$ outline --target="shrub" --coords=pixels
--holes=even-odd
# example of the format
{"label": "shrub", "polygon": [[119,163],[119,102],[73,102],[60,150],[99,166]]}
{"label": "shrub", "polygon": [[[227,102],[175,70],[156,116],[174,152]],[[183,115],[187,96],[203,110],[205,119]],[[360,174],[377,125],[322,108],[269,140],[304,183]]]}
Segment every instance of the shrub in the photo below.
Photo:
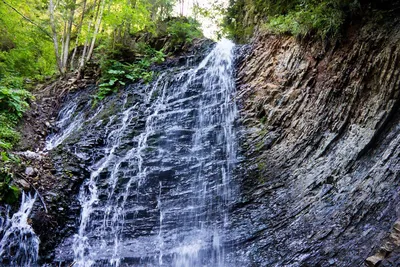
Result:
{"label": "shrub", "polygon": [[166,56],[162,50],[158,51],[148,46],[145,49],[145,56],[141,59],[131,64],[127,63],[123,63],[119,61],[113,60],[104,60],[101,65],[102,74],[101,81],[99,85],[99,89],[95,98],[97,101],[104,99],[108,95],[117,92],[120,87],[125,85],[128,81],[132,82],[136,81],[141,80],[146,83],[150,82],[153,79],[154,73],[150,68],[151,65],[155,63],[159,63],[163,62]]}
{"label": "shrub", "polygon": [[188,44],[192,43],[193,39],[202,37],[203,35],[200,29],[200,23],[195,20],[191,18],[186,18],[180,17],[182,18],[174,18],[170,20],[167,24],[167,32],[172,38],[172,42],[174,45],[181,44]]}
{"label": "shrub", "polygon": [[28,109],[29,105],[27,101],[32,98],[32,95],[27,91],[23,89],[23,79],[7,76],[0,80],[0,151],[9,150],[19,140],[19,136],[18,132],[14,129],[19,120],[23,115],[24,112]]}
{"label": "shrub", "polygon": [[313,0],[285,0],[281,1],[263,0],[248,1],[242,0],[232,0],[224,21],[224,27],[228,34],[240,41],[246,41],[252,34],[256,24],[265,24],[265,28],[275,33],[285,33],[294,35],[298,37],[303,37],[308,35],[315,36],[325,39],[329,38],[333,39],[339,36],[346,21],[352,16],[359,13],[361,3],[359,0],[325,0],[321,1]]}
{"label": "shrub", "polygon": [[15,129],[18,122],[25,112],[29,107],[28,100],[33,98],[31,94],[23,88],[24,84],[23,78],[9,75],[4,75],[0,79],[0,157],[0,203],[14,204],[18,200],[20,193],[20,189],[17,187],[11,184],[12,180],[12,176],[9,165],[14,163],[18,163],[18,159],[10,153],[8,152],[19,140],[20,135]]}
{"label": "shrub", "polygon": [[11,185],[12,178],[12,174],[6,169],[1,167],[0,172],[0,203],[13,204],[18,201],[21,192],[19,188],[14,185]]}
{"label": "shrub", "polygon": [[345,15],[343,11],[327,3],[322,2],[322,3],[315,5],[308,5],[307,8],[299,8],[295,11],[291,11],[285,15],[278,15],[273,17],[267,22],[266,27],[273,32],[278,33],[288,33],[299,37],[303,37],[310,34],[314,34],[325,40],[328,37],[337,37],[339,34],[342,26],[345,21]]}

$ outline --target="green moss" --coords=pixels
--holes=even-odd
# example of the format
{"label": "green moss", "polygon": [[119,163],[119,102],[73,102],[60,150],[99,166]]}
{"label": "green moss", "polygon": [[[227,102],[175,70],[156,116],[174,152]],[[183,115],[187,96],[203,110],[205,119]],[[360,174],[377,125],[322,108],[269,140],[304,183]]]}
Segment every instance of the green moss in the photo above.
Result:
{"label": "green moss", "polygon": [[266,169],[266,164],[263,162],[258,162],[257,166],[258,172],[257,179],[258,177],[258,181],[261,185],[262,184],[266,182],[266,177],[265,179],[264,173]]}
{"label": "green moss", "polygon": [[261,151],[264,146],[264,140],[259,141],[256,145],[256,151]]}
{"label": "green moss", "polygon": [[103,109],[97,116],[95,120],[95,121],[99,121],[102,120],[104,125],[104,126],[108,123],[109,119],[111,116],[116,114],[119,112],[119,108],[121,108],[116,105],[115,101],[112,101],[110,104],[106,105]]}
{"label": "green moss", "polygon": [[257,167],[260,172],[264,171],[266,166],[264,162],[259,162],[257,165]]}
{"label": "green moss", "polygon": [[67,177],[72,178],[74,176],[72,172],[68,170],[64,170],[64,173]]}

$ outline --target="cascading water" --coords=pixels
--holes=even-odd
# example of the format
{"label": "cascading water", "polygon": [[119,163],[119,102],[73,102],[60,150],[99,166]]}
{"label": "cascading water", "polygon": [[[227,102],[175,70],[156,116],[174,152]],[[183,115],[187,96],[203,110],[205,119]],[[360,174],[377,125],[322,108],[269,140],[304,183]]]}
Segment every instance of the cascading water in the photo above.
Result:
{"label": "cascading water", "polygon": [[4,217],[0,217],[0,232],[1,236],[0,245],[0,266],[15,266],[28,267],[35,266],[38,257],[39,245],[39,239],[35,234],[32,228],[28,223],[28,217],[31,211],[37,196],[33,197],[24,194],[23,192],[20,209],[10,219],[7,211]]}
{"label": "cascading water", "polygon": [[[87,120],[76,109],[76,105],[67,105],[60,115],[60,125],[65,130],[50,140],[48,149],[62,143],[74,134],[73,125],[84,127],[83,121],[87,123],[98,120],[91,131],[97,127],[103,132],[104,146],[99,150],[102,156],[93,160],[91,175],[81,188],[79,199],[82,207],[79,230],[68,244],[58,248],[58,261],[73,260],[76,266],[171,266],[180,267],[213,266],[226,266],[225,233],[228,222],[228,208],[235,194],[231,176],[236,160],[235,122],[236,112],[233,61],[234,43],[224,39],[196,66],[186,66],[179,69],[170,69],[161,73],[155,82],[145,88],[142,93],[137,90],[133,94],[141,94],[141,100],[128,101],[129,93],[125,96],[121,112],[100,121],[96,113]],[[85,138],[82,134],[75,146],[77,155],[81,156]],[[73,253],[67,253],[68,247]]]}

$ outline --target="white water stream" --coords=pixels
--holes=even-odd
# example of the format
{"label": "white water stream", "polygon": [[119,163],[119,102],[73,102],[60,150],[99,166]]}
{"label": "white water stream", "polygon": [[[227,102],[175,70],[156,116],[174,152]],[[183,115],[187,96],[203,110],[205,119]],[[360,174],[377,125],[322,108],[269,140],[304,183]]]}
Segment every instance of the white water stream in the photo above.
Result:
{"label": "white water stream", "polygon": [[35,234],[32,228],[28,222],[28,217],[31,212],[34,203],[36,199],[36,196],[32,197],[23,192],[22,195],[21,205],[18,211],[10,218],[8,215],[8,210],[4,217],[0,217],[0,232],[2,237],[0,241],[0,257],[2,266],[13,266],[28,267],[35,266],[38,256],[40,239]]}
{"label": "white water stream", "polygon": [[[92,164],[90,177],[83,183],[79,196],[81,211],[79,230],[73,237],[72,245],[74,266],[157,266],[196,267],[205,266],[226,267],[225,235],[229,217],[227,209],[235,196],[235,187],[231,176],[236,159],[235,119],[237,115],[235,99],[233,42],[223,40],[197,65],[179,70],[166,70],[146,89],[143,103],[128,105],[125,99],[122,113],[109,117],[109,121],[105,126],[106,134],[102,156]],[[63,130],[49,140],[47,149],[54,148],[85,127],[82,122],[96,119],[97,111],[91,118],[84,120],[84,116],[77,111],[77,106],[71,101],[60,113],[58,126]]]}

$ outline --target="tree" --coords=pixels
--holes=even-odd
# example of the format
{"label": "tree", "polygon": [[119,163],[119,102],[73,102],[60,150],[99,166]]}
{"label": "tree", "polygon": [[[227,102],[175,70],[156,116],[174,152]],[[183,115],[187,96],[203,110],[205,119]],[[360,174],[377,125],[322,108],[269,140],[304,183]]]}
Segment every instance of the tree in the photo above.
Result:
{"label": "tree", "polygon": [[[83,69],[87,62],[92,59],[96,47],[102,47],[110,51],[131,43],[131,36],[141,31],[155,32],[155,24],[165,19],[171,15],[176,0],[18,0],[0,0],[0,11],[4,15],[0,19],[3,23],[0,27],[3,31],[0,40],[0,50],[1,48],[1,39],[12,46],[18,43],[18,48],[22,47],[19,41],[9,41],[17,36],[22,40],[26,40],[26,36],[29,36],[30,46],[38,48],[37,53],[40,57],[33,60],[31,64],[19,64],[21,69],[30,66],[35,62],[39,62],[48,69],[52,66],[63,76],[68,70]],[[2,52],[8,60],[15,59],[15,57],[8,57],[9,52]],[[31,53],[32,49],[25,46],[25,53]],[[50,72],[39,70],[42,74]],[[0,70],[2,63],[0,53]],[[8,16],[11,10],[13,16]],[[20,62],[24,60],[21,55]],[[17,50],[11,49],[13,53]],[[20,23],[18,27],[14,26]],[[26,60],[31,57],[27,56]]]}
{"label": "tree", "polygon": [[[49,15],[55,54],[59,70],[62,75],[66,74],[68,60],[70,43],[71,37],[71,33],[74,20],[74,16],[76,7],[76,0],[59,1],[57,6],[55,5],[53,0],[49,0]],[[62,20],[61,25],[63,25],[63,30],[60,39],[57,28],[59,28],[56,17],[57,13],[57,8],[62,9],[60,10]],[[59,43],[61,39],[61,51],[60,48],[60,44]]]}
{"label": "tree", "polygon": [[52,35],[46,24],[47,16],[43,3],[39,0],[31,0],[28,6],[25,1],[13,0],[0,0],[0,80],[5,77],[10,75],[15,76],[36,77],[53,74],[55,70],[55,60],[52,50]]}

